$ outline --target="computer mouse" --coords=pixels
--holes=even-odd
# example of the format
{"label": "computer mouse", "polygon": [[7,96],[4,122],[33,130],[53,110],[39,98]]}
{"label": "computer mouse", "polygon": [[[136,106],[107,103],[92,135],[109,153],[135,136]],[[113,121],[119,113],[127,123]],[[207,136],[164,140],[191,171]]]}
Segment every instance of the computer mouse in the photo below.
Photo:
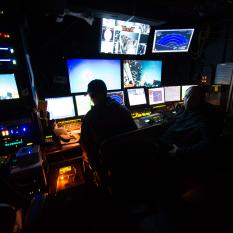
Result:
{"label": "computer mouse", "polygon": [[62,134],[58,136],[61,138],[59,139],[65,142],[69,142],[70,140],[70,136],[67,134]]}

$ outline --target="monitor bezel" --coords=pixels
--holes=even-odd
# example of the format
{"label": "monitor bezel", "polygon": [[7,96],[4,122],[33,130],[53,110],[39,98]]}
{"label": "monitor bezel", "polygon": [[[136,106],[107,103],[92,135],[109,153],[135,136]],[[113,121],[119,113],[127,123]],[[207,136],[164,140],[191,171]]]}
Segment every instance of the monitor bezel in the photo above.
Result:
{"label": "monitor bezel", "polygon": [[[155,30],[154,32],[154,36],[152,46],[152,52],[153,54],[162,53],[175,53],[188,52],[190,47],[190,46],[193,36],[195,29],[193,28],[189,28],[185,29],[163,29]],[[188,31],[186,30],[190,30],[192,33],[190,37],[189,42],[187,49],[183,50],[168,50],[158,51],[156,50],[155,52],[154,46],[155,48],[156,33],[162,31],[160,32],[169,31]]]}
{"label": "monitor bezel", "polygon": [[132,61],[144,61],[151,62],[149,61],[155,62],[159,62],[161,63],[161,67],[160,71],[161,70],[160,84],[161,85],[157,87],[162,87],[162,82],[163,72],[162,74],[163,70],[163,62],[161,58],[161,60],[145,59],[134,59],[128,58],[130,59],[122,59],[122,79],[123,87],[124,89],[131,88],[136,88],[143,87],[148,89],[151,88],[157,88],[155,87],[151,87],[141,86],[125,87],[124,84],[124,67],[125,61],[131,60]]}
{"label": "monitor bezel", "polygon": [[[142,87],[134,87],[130,88],[125,88],[124,91],[125,89],[125,94],[127,97],[127,106],[131,109],[139,108],[148,106],[148,100],[146,92],[146,88]],[[132,90],[133,89],[143,89],[144,91],[145,98],[146,102],[145,104],[131,105],[130,104],[128,90]]]}
{"label": "monitor bezel", "polygon": [[[164,97],[165,103],[174,102],[180,102],[181,100],[181,86],[179,85],[175,85],[177,86],[164,86]],[[179,87],[179,100],[166,100],[166,88],[170,88],[171,87]]]}
{"label": "monitor bezel", "polygon": [[[85,114],[79,114],[77,103],[76,98],[78,96],[84,96],[87,94],[82,94],[81,93],[73,95],[74,99],[74,103],[76,114],[78,117],[82,117],[86,115],[91,109],[89,111]],[[94,102],[93,105],[90,107],[93,108],[91,107],[94,106]]]}
{"label": "monitor bezel", "polygon": [[[148,104],[149,106],[160,105],[165,103],[165,92],[164,87],[161,86],[161,87],[148,88],[147,91],[148,100]],[[149,90],[153,90],[151,89],[163,89],[163,99],[164,101],[159,103],[155,103],[151,104],[150,101],[149,94]]]}
{"label": "monitor bezel", "polygon": [[123,97],[123,104],[121,105],[125,105],[126,104],[125,101],[126,103],[125,98],[125,94],[124,90],[119,90],[117,91],[109,91],[108,90],[107,95],[110,94],[118,92],[121,92]]}
{"label": "monitor bezel", "polygon": [[[58,118],[54,119],[56,118],[51,118],[51,116],[49,120],[61,121],[65,119],[72,119],[77,118],[77,114],[75,106],[74,96],[73,95],[71,96],[53,96],[45,97],[45,102],[46,100],[48,105],[48,99],[55,99],[62,98],[71,97],[73,102],[74,112],[74,116],[71,116],[63,118]],[[47,109],[48,113],[49,112],[48,110],[48,106]]]}
{"label": "monitor bezel", "polygon": [[106,55],[121,56],[125,57],[126,56],[144,56],[148,53],[149,49],[149,40],[152,30],[152,26],[149,24],[137,22],[131,21],[129,22],[133,23],[137,23],[147,25],[151,26],[150,27],[150,29],[147,40],[145,53],[143,54],[130,54],[114,53],[109,53],[101,52],[102,40],[102,33],[103,23],[103,19],[110,19],[119,21],[123,21],[127,22],[127,20],[125,20],[110,18],[102,17],[101,19],[100,26],[99,39],[100,37],[99,42],[99,53],[103,55],[105,54]]}
{"label": "monitor bezel", "polygon": [[11,103],[9,102],[16,102],[20,99],[22,98],[21,93],[19,87],[20,86],[18,82],[17,74],[13,72],[9,72],[10,71],[6,72],[0,72],[0,75],[14,75],[14,79],[16,84],[17,92],[19,97],[18,98],[4,99],[0,99],[1,104],[3,102]]}
{"label": "monitor bezel", "polygon": [[87,92],[88,91],[78,92],[71,92],[71,91],[70,74],[68,66],[68,60],[74,60],[72,59],[83,60],[114,60],[119,61],[120,77],[120,88],[116,89],[107,90],[109,91],[113,91],[122,90],[123,86],[123,77],[122,79],[123,72],[122,67],[123,69],[122,60],[123,59],[112,57],[67,57],[66,60],[66,70],[68,78],[69,85],[69,93],[72,95],[82,94],[86,94]]}

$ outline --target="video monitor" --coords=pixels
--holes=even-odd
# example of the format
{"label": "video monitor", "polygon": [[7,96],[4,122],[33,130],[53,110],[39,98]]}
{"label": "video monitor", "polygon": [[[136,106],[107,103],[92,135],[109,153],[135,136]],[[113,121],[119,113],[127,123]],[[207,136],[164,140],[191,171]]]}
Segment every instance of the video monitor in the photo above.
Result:
{"label": "video monitor", "polygon": [[55,119],[60,119],[72,117],[75,117],[75,110],[74,108],[73,97],[71,96],[67,97],[62,97],[46,98],[47,104],[47,110],[50,114],[50,120]]}
{"label": "video monitor", "polygon": [[86,114],[90,109],[91,111],[91,108],[94,104],[93,103],[88,95],[76,95],[75,97],[77,110],[78,114],[78,116],[82,116],[86,115]]}
{"label": "video monitor", "polygon": [[194,31],[194,29],[171,29],[169,30],[155,30],[154,37],[152,52],[154,53],[171,52],[187,52],[189,49],[190,44]]}
{"label": "video monitor", "polygon": [[12,74],[0,74],[0,100],[18,99],[19,98],[19,94],[16,82],[15,76],[12,72]]}
{"label": "video monitor", "polygon": [[221,85],[230,85],[233,73],[233,63],[220,63],[222,64],[217,64],[216,70],[216,74],[215,77],[214,84]]}
{"label": "video monitor", "polygon": [[87,87],[89,82],[95,79],[100,79],[104,81],[106,85],[108,90],[114,90],[121,89],[121,67],[120,60],[116,59],[71,59],[67,60],[69,79],[71,93],[82,93],[87,91]]}
{"label": "video monitor", "polygon": [[138,55],[145,55],[147,47],[147,43],[150,31],[150,25],[134,22],[102,18],[101,39],[101,53],[121,54]]}
{"label": "video monitor", "polygon": [[148,89],[149,101],[149,105],[151,105],[160,104],[165,102],[164,97],[164,88],[162,87],[158,88],[154,88]]}
{"label": "video monitor", "polygon": [[162,66],[162,61],[148,60],[124,60],[123,63],[124,88],[131,87],[138,87],[142,86],[147,87],[157,87],[161,86]]}
{"label": "video monitor", "polygon": [[180,101],[180,96],[181,90],[180,86],[168,86],[164,88],[165,90],[165,102],[176,101]]}
{"label": "video monitor", "polygon": [[195,86],[197,85],[185,85],[181,86],[181,95],[183,101],[186,91],[189,87]]}
{"label": "video monitor", "polygon": [[122,105],[126,104],[124,102],[124,92],[122,91],[116,91],[114,92],[108,92],[107,95],[109,97],[116,101]]}
{"label": "video monitor", "polygon": [[147,104],[145,92],[145,89],[143,88],[134,88],[132,89],[127,89],[129,104],[131,106],[143,105]]}

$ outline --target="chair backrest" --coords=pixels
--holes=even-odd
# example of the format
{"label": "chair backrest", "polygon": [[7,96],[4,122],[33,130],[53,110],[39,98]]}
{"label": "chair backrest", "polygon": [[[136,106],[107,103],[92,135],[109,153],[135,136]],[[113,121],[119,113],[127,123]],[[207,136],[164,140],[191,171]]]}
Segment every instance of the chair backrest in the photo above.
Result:
{"label": "chair backrest", "polygon": [[152,189],[154,167],[156,157],[157,147],[156,140],[162,127],[160,126],[151,126],[151,127],[140,129],[115,136],[105,141],[101,146],[100,151],[100,155],[103,162],[103,166],[106,166],[110,171],[112,175],[111,178],[111,182],[113,193],[120,195],[124,195],[127,199],[127,195],[131,199],[133,197],[142,198],[148,189]]}

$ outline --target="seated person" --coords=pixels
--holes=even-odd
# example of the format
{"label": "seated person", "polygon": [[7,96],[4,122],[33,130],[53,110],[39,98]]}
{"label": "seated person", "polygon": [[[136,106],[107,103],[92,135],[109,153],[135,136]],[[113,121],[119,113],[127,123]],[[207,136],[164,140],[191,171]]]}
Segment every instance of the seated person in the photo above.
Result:
{"label": "seated person", "polygon": [[88,84],[88,89],[87,91],[90,97],[94,104],[94,107],[88,112],[84,118],[82,125],[81,130],[80,142],[83,153],[83,157],[84,161],[90,161],[93,166],[94,166],[96,170],[100,166],[99,161],[100,163],[98,151],[103,141],[113,136],[129,131],[137,129],[137,127],[128,109],[109,97],[107,97],[107,89],[105,83],[101,80],[96,79],[92,81]]}
{"label": "seated person", "polygon": [[192,158],[204,158],[203,156],[209,154],[213,140],[213,127],[211,127],[211,114],[214,115],[213,106],[205,102],[205,94],[203,89],[199,86],[191,86],[186,92],[184,99],[184,106],[168,124],[166,129],[160,139],[160,143],[166,153],[167,151],[169,155],[177,156],[175,158],[183,158],[187,159]]}

